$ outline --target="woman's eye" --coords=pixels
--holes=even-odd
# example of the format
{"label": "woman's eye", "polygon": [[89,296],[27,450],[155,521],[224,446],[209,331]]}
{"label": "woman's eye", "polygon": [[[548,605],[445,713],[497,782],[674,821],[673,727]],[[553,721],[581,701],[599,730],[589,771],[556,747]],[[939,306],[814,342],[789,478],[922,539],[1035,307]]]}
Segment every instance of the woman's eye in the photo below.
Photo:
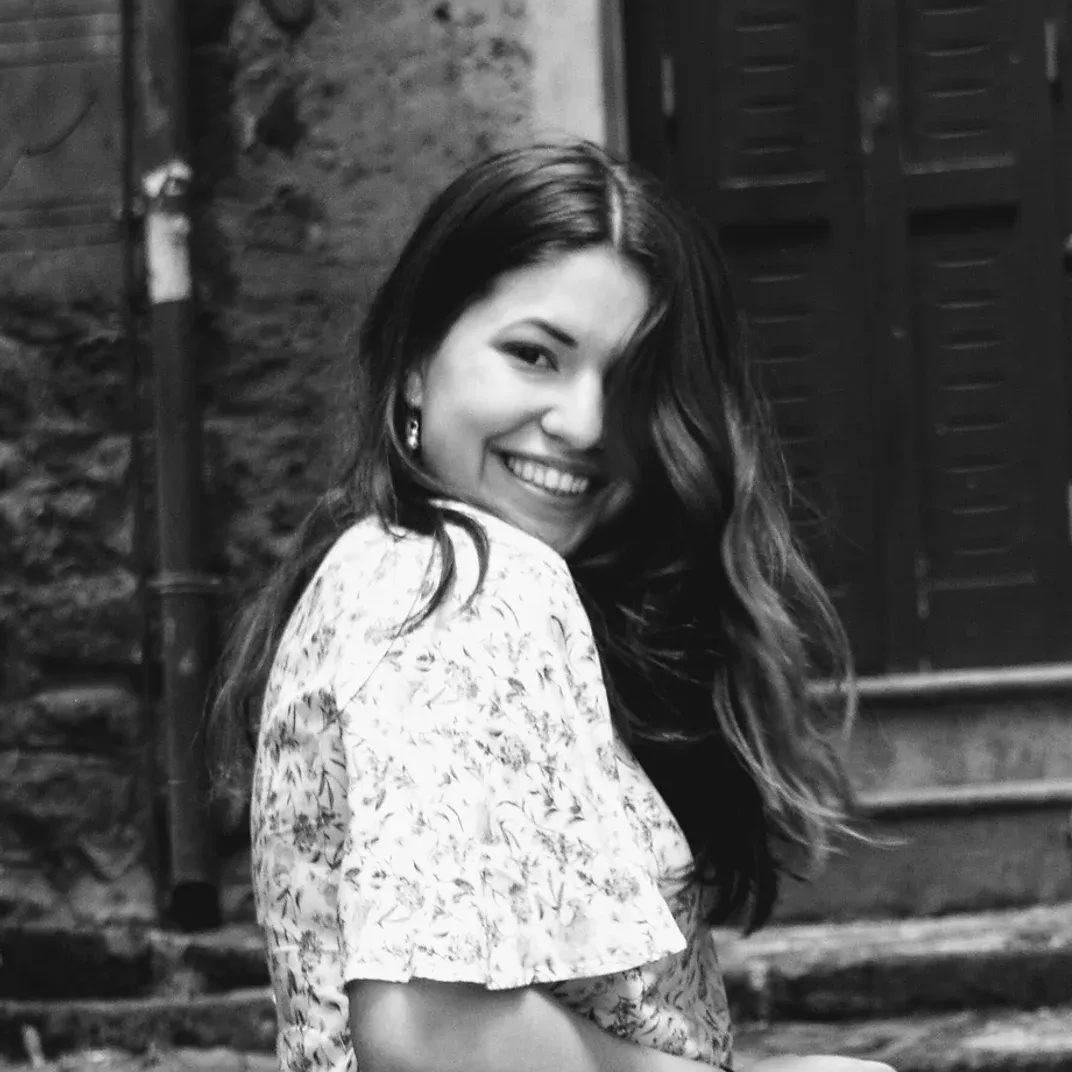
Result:
{"label": "woman's eye", "polygon": [[503,345],[504,351],[526,364],[534,366],[543,363],[550,367],[555,366],[552,356],[546,348],[533,344],[514,342]]}

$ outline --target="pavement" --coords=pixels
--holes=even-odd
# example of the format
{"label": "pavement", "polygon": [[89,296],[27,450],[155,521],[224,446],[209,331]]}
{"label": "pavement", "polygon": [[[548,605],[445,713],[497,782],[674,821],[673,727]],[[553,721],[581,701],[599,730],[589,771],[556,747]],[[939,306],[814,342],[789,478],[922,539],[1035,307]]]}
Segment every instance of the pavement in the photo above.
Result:
{"label": "pavement", "polygon": [[225,1048],[201,1049],[182,1048],[165,1050],[151,1050],[139,1055],[112,1049],[87,1049],[65,1055],[55,1060],[38,1063],[27,1061],[18,1062],[0,1059],[0,1072],[278,1072],[275,1056],[271,1054],[245,1053]]}

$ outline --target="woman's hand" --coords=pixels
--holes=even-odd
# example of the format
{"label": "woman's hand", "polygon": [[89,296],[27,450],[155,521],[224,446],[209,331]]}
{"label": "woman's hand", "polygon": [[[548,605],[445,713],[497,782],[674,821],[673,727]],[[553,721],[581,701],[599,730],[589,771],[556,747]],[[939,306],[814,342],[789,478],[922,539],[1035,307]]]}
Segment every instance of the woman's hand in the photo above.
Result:
{"label": "woman's hand", "polygon": [[886,1063],[856,1058],[828,1055],[782,1055],[759,1060],[740,1069],[740,1072],[896,1072]]}

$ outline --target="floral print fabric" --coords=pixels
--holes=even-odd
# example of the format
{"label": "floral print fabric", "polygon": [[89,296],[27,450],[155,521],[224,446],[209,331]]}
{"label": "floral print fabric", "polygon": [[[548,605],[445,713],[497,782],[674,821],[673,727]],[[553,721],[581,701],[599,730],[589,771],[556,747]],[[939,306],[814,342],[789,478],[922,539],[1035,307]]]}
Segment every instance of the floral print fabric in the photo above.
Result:
{"label": "floral print fabric", "polygon": [[372,518],[350,529],[329,553],[293,613],[280,645],[266,691],[254,780],[252,822],[255,896],[266,939],[279,1018],[278,1054],[284,1070],[355,1069],[344,981],[354,979],[466,981],[495,989],[537,985],[620,1037],[714,1064],[729,1061],[729,1021],[721,978],[697,888],[681,880],[692,859],[682,833],[655,789],[614,733],[590,627],[564,561],[542,543],[490,516],[478,514],[491,543],[487,577],[475,596],[478,557],[467,535],[452,528],[459,578],[445,606],[414,630],[402,633],[403,622],[430,597],[437,575],[432,540],[410,533],[388,533]]}

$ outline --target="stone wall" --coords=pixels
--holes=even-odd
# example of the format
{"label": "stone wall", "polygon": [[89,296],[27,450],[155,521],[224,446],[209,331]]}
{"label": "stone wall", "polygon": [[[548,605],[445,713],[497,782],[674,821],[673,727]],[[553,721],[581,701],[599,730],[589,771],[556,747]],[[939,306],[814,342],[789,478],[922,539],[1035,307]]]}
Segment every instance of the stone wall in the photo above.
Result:
{"label": "stone wall", "polygon": [[[476,156],[528,134],[530,65],[524,5],[518,0],[379,0],[373,3],[319,3],[310,25],[296,34],[274,22],[265,6],[250,1],[239,8],[230,29],[230,133],[204,131],[198,171],[213,178],[212,214],[215,270],[209,300],[214,351],[206,366],[206,429],[213,466],[214,526],[229,587],[223,615],[262,578],[346,449],[354,387],[348,341],[375,286],[431,194]],[[249,905],[239,890],[247,872],[241,852],[227,862],[229,906]],[[224,168],[217,147],[223,143],[231,150]],[[223,111],[201,107],[202,116]]]}
{"label": "stone wall", "polygon": [[[209,434],[218,463],[220,501],[235,506],[222,518],[227,571],[241,581],[257,576],[275,555],[342,450],[348,427],[349,355],[346,341],[377,282],[429,195],[465,164],[494,146],[527,134],[529,58],[524,41],[525,15],[520,0],[378,0],[372,3],[319,3],[312,23],[296,37],[274,24],[260,3],[251,1],[239,8],[231,28],[231,132],[207,133],[199,154],[201,175],[213,174],[212,218],[215,229],[216,291],[209,299],[219,349],[207,369]],[[222,168],[216,146],[226,142],[232,152]]]}
{"label": "stone wall", "polygon": [[[379,278],[431,193],[471,160],[496,146],[528,137],[533,127],[531,26],[523,0],[334,0],[215,3],[188,4],[193,43],[194,245],[199,304],[197,353],[204,389],[210,568],[223,577],[222,620],[263,577],[344,450],[353,393],[347,340]],[[128,360],[116,280],[94,271],[52,279],[46,254],[20,253],[33,272],[11,271],[0,289],[0,926],[154,921],[158,916],[154,858],[165,853],[152,807],[160,792],[152,705],[138,702],[144,617],[138,599],[130,431],[152,422],[146,405],[131,413]],[[249,913],[244,857],[240,850],[225,860],[228,916]],[[241,844],[242,815],[231,815],[229,832]],[[138,341],[137,360],[151,373],[151,353]],[[16,281],[33,275],[33,286],[23,294]]]}
{"label": "stone wall", "polygon": [[149,920],[157,911],[149,861],[146,730],[135,696],[141,645],[142,617],[137,610],[132,505],[127,482],[130,461],[126,361],[121,325],[114,311],[6,299],[0,303],[0,921],[11,925],[38,919],[64,923]]}
{"label": "stone wall", "polygon": [[[0,923],[147,920],[156,914],[149,850],[145,755],[146,725],[136,698],[143,617],[137,612],[133,520],[128,484],[130,460],[129,367],[119,296],[122,291],[121,228],[116,216],[120,190],[119,0],[40,0],[6,5],[0,39],[5,58],[4,108],[0,109],[0,734]],[[36,19],[52,31],[39,34]]]}

